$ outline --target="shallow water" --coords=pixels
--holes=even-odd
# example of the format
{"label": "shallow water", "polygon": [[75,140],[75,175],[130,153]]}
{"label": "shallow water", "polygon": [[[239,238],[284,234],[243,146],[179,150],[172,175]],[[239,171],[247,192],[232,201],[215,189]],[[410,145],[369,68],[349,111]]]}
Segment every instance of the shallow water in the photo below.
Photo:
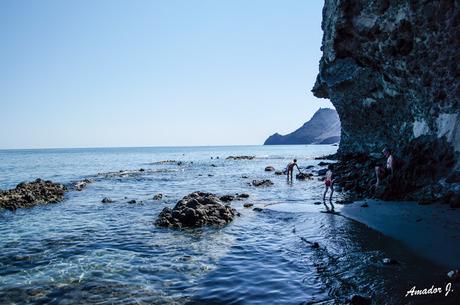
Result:
{"label": "shallow water", "polygon": [[[63,202],[10,212],[0,210],[0,303],[25,304],[166,304],[344,304],[352,294],[369,295],[379,304],[455,304],[458,293],[448,296],[404,298],[405,292],[415,285],[429,288],[433,284],[444,285],[445,270],[419,258],[399,243],[344,217],[318,212],[325,209],[323,205],[314,205],[321,197],[322,183],[317,180],[286,182],[285,178],[263,170],[268,164],[280,170],[294,157],[298,157],[300,166],[317,165],[314,156],[334,153],[337,147],[326,145],[310,146],[252,146],[230,147],[77,149],[0,151],[0,189],[12,188],[18,183],[39,177],[63,183],[89,178],[96,180],[81,192],[70,191]],[[221,194],[250,193],[248,200],[231,202],[242,215],[224,229],[175,230],[155,227],[152,221],[165,206],[172,207],[180,198],[196,190]],[[268,188],[256,188],[247,184],[251,179],[270,178],[276,185]],[[400,266],[382,266],[380,260],[385,257],[395,257],[401,262]],[[256,155],[255,160],[224,160],[228,155]],[[262,213],[243,208],[245,201],[264,208]],[[105,205],[100,202],[103,197],[111,197],[115,203]],[[159,202],[151,199],[157,192],[166,196]],[[183,161],[182,165],[158,162],[163,160]],[[319,242],[320,249],[313,249],[308,242]],[[128,204],[130,199],[135,199],[137,204]]]}

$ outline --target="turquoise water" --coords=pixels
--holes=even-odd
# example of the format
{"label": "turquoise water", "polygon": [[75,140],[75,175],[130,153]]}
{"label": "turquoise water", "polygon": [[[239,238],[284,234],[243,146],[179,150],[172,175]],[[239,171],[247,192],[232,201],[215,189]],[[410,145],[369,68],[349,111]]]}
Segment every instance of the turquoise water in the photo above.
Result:
{"label": "turquoise water", "polygon": [[[0,189],[12,188],[19,182],[32,180],[38,177],[68,184],[88,177],[95,181],[81,192],[70,191],[63,202],[10,212],[0,210],[0,304],[318,304],[343,304],[349,296],[356,293],[370,296],[379,304],[433,304],[430,298],[404,299],[405,292],[413,285],[430,285],[445,276],[446,271],[420,259],[400,244],[360,224],[340,216],[320,212],[325,206],[313,204],[322,198],[323,185],[319,180],[286,182],[285,178],[263,170],[267,164],[281,170],[295,156],[303,167],[313,165],[318,169],[316,156],[334,153],[338,147],[327,145],[302,146],[251,146],[229,147],[65,149],[49,150],[0,150]],[[231,203],[242,215],[223,229],[175,230],[155,227],[152,222],[165,206],[172,207],[181,197],[198,190],[220,194],[247,193],[251,196],[244,201],[235,201]],[[253,179],[267,179],[275,183],[272,188],[256,188],[247,184]],[[396,257],[402,264],[396,267],[383,266],[378,262],[385,257]],[[224,160],[229,155],[256,155],[254,160]],[[264,209],[262,213],[243,208],[246,201]],[[450,304],[454,299],[437,297],[436,304]],[[101,204],[103,197],[111,197],[115,202],[111,204]],[[320,249],[313,249],[305,240],[320,243]],[[155,201],[151,198],[158,193],[164,194],[163,200]],[[164,160],[175,160],[183,163],[160,163]],[[137,204],[128,204],[133,198]]]}

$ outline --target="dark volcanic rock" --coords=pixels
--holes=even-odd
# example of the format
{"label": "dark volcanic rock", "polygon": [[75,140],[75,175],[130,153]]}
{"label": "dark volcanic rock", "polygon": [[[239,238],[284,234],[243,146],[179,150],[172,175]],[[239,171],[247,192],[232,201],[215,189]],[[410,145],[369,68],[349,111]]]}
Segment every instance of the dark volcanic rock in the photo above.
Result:
{"label": "dark volcanic rock", "polygon": [[339,117],[336,111],[333,109],[326,108],[322,109],[320,108],[313,116],[313,117],[300,128],[293,132],[284,136],[276,133],[271,136],[265,141],[264,145],[273,145],[296,144],[327,144],[338,143],[340,140],[341,127]]}
{"label": "dark volcanic rock", "polygon": [[[342,136],[338,154],[341,161],[346,163],[349,155],[376,155],[387,145],[401,161],[397,176],[387,180],[381,188],[375,190],[375,196],[384,199],[397,199],[401,197],[412,200],[419,200],[428,197],[437,198],[436,192],[426,188],[437,183],[441,179],[449,176],[448,181],[457,181],[456,177],[448,174],[459,169],[458,155],[460,151],[460,52],[460,21],[460,6],[454,1],[395,1],[363,0],[347,1],[331,0],[324,3],[322,28],[324,32],[322,44],[323,54],[316,83],[312,91],[317,97],[328,98],[338,111],[341,120]],[[353,181],[347,187],[357,193],[366,193],[373,181],[357,181],[364,175],[373,176],[373,167],[383,160],[361,162],[363,169],[353,169],[354,164],[349,164],[343,180]],[[361,174],[360,178],[354,176]]]}
{"label": "dark volcanic rock", "polygon": [[214,194],[201,192],[194,192],[184,197],[177,203],[173,209],[168,208],[164,208],[155,222],[156,225],[162,227],[174,227],[178,228],[187,227],[192,227],[212,226],[221,227],[231,222],[237,214],[236,210],[228,206],[223,205],[218,197]]}
{"label": "dark volcanic rock", "polygon": [[264,186],[272,186],[274,184],[271,180],[267,179],[263,180],[254,180],[252,181],[252,185],[257,187]]}
{"label": "dark volcanic rock", "polygon": [[88,184],[92,183],[92,180],[88,179],[84,179],[80,181],[77,181],[74,185],[75,190],[80,191],[84,189]]}
{"label": "dark volcanic rock", "polygon": [[252,206],[255,204],[252,203],[245,203],[242,205],[246,208],[254,207]]}
{"label": "dark volcanic rock", "polygon": [[310,178],[314,175],[307,173],[299,173],[297,174],[296,175],[296,179],[301,180],[308,180],[313,178]]}
{"label": "dark volcanic rock", "polygon": [[228,160],[251,160],[255,158],[255,156],[229,156],[225,159]]}
{"label": "dark volcanic rock", "polygon": [[266,168],[265,166],[265,171],[275,171],[275,168],[272,166],[267,166]]}
{"label": "dark volcanic rock", "polygon": [[27,183],[23,182],[17,185],[15,189],[0,192],[0,208],[5,208],[11,210],[15,210],[18,208],[32,207],[38,204],[52,203],[56,203],[62,200],[67,189],[64,185],[47,181],[36,179],[35,181]]}
{"label": "dark volcanic rock", "polygon": [[154,195],[152,199],[155,200],[161,200],[163,198],[163,194],[159,193],[155,195]]}
{"label": "dark volcanic rock", "polygon": [[240,200],[247,198],[251,197],[250,196],[250,195],[246,193],[241,193],[243,194],[237,194],[237,198]]}
{"label": "dark volcanic rock", "polygon": [[113,201],[111,198],[105,197],[100,201],[103,203],[112,203]]}
{"label": "dark volcanic rock", "polygon": [[219,199],[223,202],[229,202],[235,200],[235,196],[231,195],[223,195],[225,196],[221,196]]}
{"label": "dark volcanic rock", "polygon": [[284,175],[284,172],[282,171],[275,171],[275,175],[281,176],[279,175]]}

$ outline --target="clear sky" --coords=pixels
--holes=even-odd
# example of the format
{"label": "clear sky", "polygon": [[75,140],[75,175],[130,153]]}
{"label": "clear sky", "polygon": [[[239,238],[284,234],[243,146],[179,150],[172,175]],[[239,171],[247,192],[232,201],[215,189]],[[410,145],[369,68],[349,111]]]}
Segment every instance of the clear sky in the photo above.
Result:
{"label": "clear sky", "polygon": [[332,107],[328,101],[315,98],[310,91],[317,75],[322,33],[320,26],[323,1],[289,0],[184,0],[180,1],[168,0],[29,1],[1,0],[0,5],[0,148],[208,145],[261,144],[273,132],[288,133],[301,126],[320,107]]}

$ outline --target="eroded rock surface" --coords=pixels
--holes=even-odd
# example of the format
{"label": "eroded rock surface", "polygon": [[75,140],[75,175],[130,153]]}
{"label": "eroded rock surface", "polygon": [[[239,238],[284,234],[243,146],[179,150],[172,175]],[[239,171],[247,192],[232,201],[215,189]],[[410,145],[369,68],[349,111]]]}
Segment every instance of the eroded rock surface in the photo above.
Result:
{"label": "eroded rock surface", "polygon": [[162,227],[176,227],[174,228],[211,226],[220,227],[224,226],[232,221],[238,214],[232,207],[222,204],[218,196],[212,193],[194,192],[184,197],[177,203],[173,209],[167,207],[162,210],[155,222],[156,225]]}
{"label": "eroded rock surface", "polygon": [[38,204],[52,203],[56,203],[62,200],[67,189],[64,185],[50,181],[46,181],[41,179],[37,179],[32,182],[23,182],[17,185],[15,189],[0,192],[0,208],[5,208],[11,210],[15,210],[18,208],[32,207]]}
{"label": "eroded rock surface", "polygon": [[342,123],[342,136],[339,153],[364,153],[379,152],[383,146],[388,145],[398,151],[420,136],[428,136],[434,139],[444,137],[456,150],[460,152],[460,121],[459,117],[460,97],[460,39],[460,7],[457,2],[448,0],[434,1],[326,0],[323,12],[322,28],[324,32],[322,44],[323,55],[320,64],[320,71],[313,91],[316,96],[330,99],[338,112]]}
{"label": "eroded rock surface", "polygon": [[258,187],[263,187],[272,186],[274,184],[271,180],[267,179],[263,179],[265,180],[254,180],[252,181],[252,185]]}
{"label": "eroded rock surface", "polygon": [[[393,180],[384,182],[374,195],[380,198],[393,199],[405,196],[415,199],[428,196],[432,198],[443,196],[438,188],[453,188],[443,182],[450,172],[459,168],[460,136],[460,39],[460,7],[455,0],[428,1],[336,0],[326,0],[323,12],[322,28],[324,32],[322,44],[323,55],[320,62],[320,69],[313,92],[316,96],[330,99],[340,116],[342,133],[338,156],[343,162],[338,165],[342,172],[342,183],[346,188],[367,191],[373,182],[367,178],[361,179],[373,175],[374,160],[359,162],[363,155],[375,160],[383,147],[389,147],[402,162]],[[344,162],[349,163],[346,170]],[[356,163],[361,165],[355,168]]]}

